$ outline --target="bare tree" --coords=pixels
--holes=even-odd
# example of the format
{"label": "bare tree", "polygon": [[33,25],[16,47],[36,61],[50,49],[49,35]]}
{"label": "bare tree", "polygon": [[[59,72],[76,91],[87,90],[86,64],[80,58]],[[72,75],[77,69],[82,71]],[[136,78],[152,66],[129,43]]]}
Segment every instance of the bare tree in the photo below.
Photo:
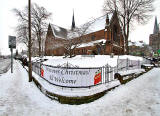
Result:
{"label": "bare tree", "polygon": [[65,50],[65,55],[68,56],[69,54],[70,58],[74,55],[73,53],[74,49],[78,47],[81,42],[79,37],[78,39],[79,36],[78,29],[79,28],[77,28],[73,30],[69,30],[68,33],[66,41],[64,41],[63,45],[65,46],[63,46]]}
{"label": "bare tree", "polygon": [[44,35],[46,31],[48,24],[47,25],[47,20],[51,17],[51,13],[50,13],[43,7],[38,6],[37,4],[33,4],[32,7],[31,12],[32,10],[31,15],[33,20],[32,21],[33,29],[35,32],[38,40],[39,46],[39,56],[41,56],[42,50],[41,52],[42,42],[42,38]]}
{"label": "bare tree", "polygon": [[[29,48],[28,41],[29,43],[28,30],[28,25],[24,23],[23,24],[21,23],[16,27],[17,41],[18,43],[22,43],[26,45],[27,48]],[[31,46],[32,46],[34,42],[36,37],[35,33],[32,33],[32,34],[31,38],[32,36],[31,42]]]}
{"label": "bare tree", "polygon": [[[31,10],[31,26],[32,34],[31,38],[32,36],[31,42],[32,44],[30,45],[33,45],[33,42],[37,42],[35,40],[39,41],[38,42],[39,56],[41,56],[41,50],[42,46],[41,43],[43,42],[41,42],[43,38],[46,31],[47,25],[48,27],[47,22],[51,15],[51,13],[50,13],[43,7],[41,7],[34,3],[33,5],[32,3]],[[18,38],[18,41],[24,43],[29,47],[28,44],[29,39],[28,34],[28,7],[25,7],[25,9],[21,11],[22,10],[15,9],[13,10],[18,18],[19,22],[19,23],[16,29],[17,34]]]}
{"label": "bare tree", "polygon": [[114,13],[116,10],[117,16],[118,14],[120,24],[122,28],[122,32],[125,42],[126,55],[127,54],[129,54],[128,40],[130,31],[130,25],[134,23],[132,22],[136,22],[135,21],[141,24],[145,24],[150,18],[151,16],[151,12],[155,10],[154,9],[153,4],[154,0],[105,0],[103,8],[104,13]]}
{"label": "bare tree", "polygon": [[68,31],[67,38],[65,42],[64,40],[63,46],[66,52],[65,52],[66,54],[64,55],[68,56],[68,54],[70,58],[75,55],[73,52],[73,51],[83,43],[84,43],[86,38],[85,35],[91,31],[89,28],[95,21],[95,19],[93,19],[93,20],[81,26],[80,27],[80,28],[75,27],[75,28]]}

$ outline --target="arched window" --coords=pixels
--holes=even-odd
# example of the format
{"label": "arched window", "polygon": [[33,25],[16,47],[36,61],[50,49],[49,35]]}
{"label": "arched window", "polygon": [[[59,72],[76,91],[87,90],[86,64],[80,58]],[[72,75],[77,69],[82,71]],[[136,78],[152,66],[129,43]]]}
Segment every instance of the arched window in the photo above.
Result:
{"label": "arched window", "polygon": [[100,45],[96,45],[97,49],[97,53],[100,54],[101,54],[101,49]]}
{"label": "arched window", "polygon": [[113,41],[119,45],[120,45],[120,37],[119,33],[118,28],[115,24],[113,27]]}
{"label": "arched window", "polygon": [[118,30],[117,32],[117,26],[115,24],[113,27],[113,40],[116,41],[117,41],[117,34]]}
{"label": "arched window", "polygon": [[91,38],[92,41],[96,40],[95,39],[95,35],[92,35]]}

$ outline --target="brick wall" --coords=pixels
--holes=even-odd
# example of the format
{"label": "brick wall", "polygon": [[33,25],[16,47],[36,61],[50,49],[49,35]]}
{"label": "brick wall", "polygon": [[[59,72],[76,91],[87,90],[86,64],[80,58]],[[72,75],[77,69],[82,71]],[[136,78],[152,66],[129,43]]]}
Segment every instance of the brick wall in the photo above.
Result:
{"label": "brick wall", "polygon": [[[109,54],[113,53],[118,54],[123,54],[124,52],[124,42],[123,37],[121,31],[120,25],[119,25],[117,16],[114,16],[111,21],[111,24],[108,26],[104,27],[104,29],[88,34],[84,35],[77,39],[81,40],[79,39],[83,40],[80,42],[85,43],[86,43],[102,39],[104,39],[106,40],[106,44],[104,45],[99,44],[95,44],[95,46],[89,46],[78,48],[77,48],[72,52],[77,55],[90,54]],[[52,31],[51,27],[49,25],[48,30],[45,43],[45,55],[64,55],[66,51],[65,51],[63,43],[68,41],[60,38],[55,38]],[[75,40],[78,38],[74,39]],[[98,52],[99,51],[101,52]]]}

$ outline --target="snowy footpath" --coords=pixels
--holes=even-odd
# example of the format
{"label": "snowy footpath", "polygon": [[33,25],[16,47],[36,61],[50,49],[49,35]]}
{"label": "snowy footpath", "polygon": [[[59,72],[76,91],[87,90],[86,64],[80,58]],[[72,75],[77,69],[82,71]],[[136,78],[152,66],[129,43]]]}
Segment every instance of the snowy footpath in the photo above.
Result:
{"label": "snowy footpath", "polygon": [[10,59],[0,59],[0,75],[3,73],[8,71],[10,67],[10,63],[11,63]]}
{"label": "snowy footpath", "polygon": [[13,75],[10,72],[10,70],[6,73],[0,76],[0,116],[160,116],[160,68],[155,68],[141,76],[135,79],[124,85],[122,85],[109,92],[105,95],[99,99],[93,102],[87,104],[77,105],[73,105],[61,104],[56,101],[50,99],[40,92],[33,82],[29,83],[28,80],[28,75],[25,69],[17,62],[15,62],[14,65],[15,66]]}

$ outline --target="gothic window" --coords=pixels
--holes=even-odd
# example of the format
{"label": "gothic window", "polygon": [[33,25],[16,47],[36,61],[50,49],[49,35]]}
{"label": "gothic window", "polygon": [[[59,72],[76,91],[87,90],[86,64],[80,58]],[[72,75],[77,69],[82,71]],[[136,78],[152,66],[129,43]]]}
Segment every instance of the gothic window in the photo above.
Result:
{"label": "gothic window", "polygon": [[116,25],[114,25],[113,30],[113,40],[116,41],[117,41],[117,29]]}
{"label": "gothic window", "polygon": [[80,52],[78,49],[77,51],[78,55]]}
{"label": "gothic window", "polygon": [[82,54],[85,52],[83,51],[85,50],[81,49],[82,50]]}
{"label": "gothic window", "polygon": [[118,29],[116,25],[114,25],[113,28],[113,38],[114,42],[117,42],[115,43],[120,44],[120,37],[118,33]]}
{"label": "gothic window", "polygon": [[92,35],[91,38],[93,42],[95,39],[95,35]]}
{"label": "gothic window", "polygon": [[98,44],[97,47],[96,45],[98,54],[101,54],[101,48]]}
{"label": "gothic window", "polygon": [[82,54],[85,54],[86,53],[86,49],[82,49]]}

